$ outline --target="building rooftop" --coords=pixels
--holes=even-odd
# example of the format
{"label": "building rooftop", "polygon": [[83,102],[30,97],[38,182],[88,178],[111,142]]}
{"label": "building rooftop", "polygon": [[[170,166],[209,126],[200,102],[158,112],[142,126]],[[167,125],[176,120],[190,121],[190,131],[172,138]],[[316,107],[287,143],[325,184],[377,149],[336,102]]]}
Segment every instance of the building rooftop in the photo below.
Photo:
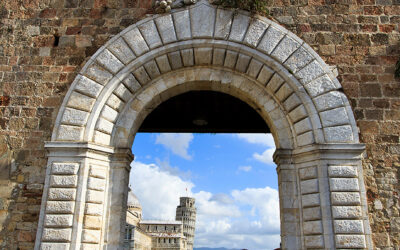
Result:
{"label": "building rooftop", "polygon": [[180,225],[183,223],[180,221],[170,221],[154,220],[144,220],[140,221],[140,224],[145,224],[162,225]]}

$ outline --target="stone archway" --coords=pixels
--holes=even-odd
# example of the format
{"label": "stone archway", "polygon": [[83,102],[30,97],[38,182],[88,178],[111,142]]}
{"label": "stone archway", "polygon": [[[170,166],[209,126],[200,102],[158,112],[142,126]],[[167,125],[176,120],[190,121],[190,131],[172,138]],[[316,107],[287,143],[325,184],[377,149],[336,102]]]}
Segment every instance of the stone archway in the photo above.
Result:
{"label": "stone archway", "polygon": [[133,157],[130,152],[135,134],[146,116],[161,103],[173,96],[193,90],[209,90],[222,92],[241,99],[258,111],[273,133],[277,147],[274,160],[278,164],[282,243],[284,249],[326,248],[372,248],[361,162],[364,146],[358,141],[358,132],[351,108],[346,97],[340,90],[341,86],[330,69],[314,51],[298,37],[268,19],[261,17],[252,17],[246,12],[217,8],[204,0],[191,7],[174,11],[170,14],[152,16],[131,26],[112,39],[89,60],[73,83],[59,111],[51,142],[46,143],[49,155],[44,192],[35,249],[118,249],[123,238],[129,170]]}

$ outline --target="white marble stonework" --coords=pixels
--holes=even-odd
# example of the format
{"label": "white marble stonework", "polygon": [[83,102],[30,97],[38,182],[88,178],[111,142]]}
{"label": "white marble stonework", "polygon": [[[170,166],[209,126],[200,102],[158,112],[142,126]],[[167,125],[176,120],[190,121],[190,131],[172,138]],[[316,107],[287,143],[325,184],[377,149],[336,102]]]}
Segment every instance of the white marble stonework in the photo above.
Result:
{"label": "white marble stonework", "polygon": [[272,131],[277,147],[275,158],[278,168],[281,217],[281,236],[283,249],[303,249],[312,248],[327,249],[346,248],[373,249],[367,210],[367,205],[361,163],[364,146],[359,144],[358,129],[348,100],[342,92],[336,75],[310,47],[294,34],[265,17],[253,16],[243,11],[234,11],[210,5],[207,0],[203,0],[184,8],[174,9],[170,13],[151,16],[127,28],[104,45],[85,65],[71,86],[60,108],[51,141],[46,144],[49,154],[45,185],[35,249],[120,249],[123,243],[130,163],[133,158],[130,152],[134,137],[145,117],[158,105],[172,97],[193,90],[209,90],[222,92],[237,97],[257,110]]}

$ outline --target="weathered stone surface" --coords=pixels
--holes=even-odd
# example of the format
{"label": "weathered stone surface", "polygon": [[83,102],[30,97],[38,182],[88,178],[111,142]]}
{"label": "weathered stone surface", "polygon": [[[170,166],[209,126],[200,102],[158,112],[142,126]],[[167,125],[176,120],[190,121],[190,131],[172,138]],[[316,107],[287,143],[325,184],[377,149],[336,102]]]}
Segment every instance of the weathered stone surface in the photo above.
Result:
{"label": "weathered stone surface", "polygon": [[357,177],[358,175],[358,171],[356,166],[329,166],[328,171],[330,177]]}
{"label": "weathered stone surface", "polygon": [[55,215],[47,214],[45,217],[44,223],[46,227],[72,227],[73,223],[73,216],[72,214],[66,215],[61,214]]}
{"label": "weathered stone surface", "polygon": [[244,43],[249,45],[253,47],[257,47],[258,44],[264,33],[268,27],[269,25],[266,23],[260,20],[256,19],[250,23],[250,27],[248,28],[247,33],[244,40]]}
{"label": "weathered stone surface", "polygon": [[104,192],[102,191],[88,190],[87,192],[87,196],[86,201],[90,203],[93,203],[102,204],[104,200]]}
{"label": "weathered stone surface", "polygon": [[115,74],[116,73],[124,67],[124,64],[115,56],[108,50],[104,50],[101,54],[99,54],[97,58],[96,58],[98,62],[111,72]]}
{"label": "weathered stone surface", "polygon": [[214,28],[215,22],[215,14],[216,10],[205,5],[202,5],[194,9],[191,9],[190,12],[191,18],[190,18],[192,30],[192,34],[193,38],[211,38],[213,35]]}
{"label": "weathered stone surface", "polygon": [[88,188],[92,190],[103,191],[105,190],[105,184],[106,184],[104,179],[95,178],[93,177],[89,177],[88,184]]}
{"label": "weathered stone surface", "polygon": [[303,105],[300,105],[289,113],[289,116],[293,122],[296,122],[301,120],[308,116],[307,111]]}
{"label": "weathered stone surface", "polygon": [[329,179],[330,189],[332,191],[359,191],[359,184],[358,179],[354,178],[331,178]]}
{"label": "weathered stone surface", "polygon": [[192,66],[195,64],[194,61],[194,54],[193,49],[184,49],[186,50],[181,50],[181,52],[183,64],[185,67]]}
{"label": "weathered stone surface", "polygon": [[132,95],[131,93],[124,84],[121,83],[114,91],[115,96],[116,95],[125,102],[129,101],[132,97]]}
{"label": "weathered stone surface", "polygon": [[171,15],[165,15],[155,19],[155,22],[158,28],[158,30],[160,33],[161,38],[164,44],[167,44],[176,41],[177,39],[173,22],[172,17]]}
{"label": "weathered stone surface", "polygon": [[61,176],[53,175],[51,176],[50,185],[52,187],[76,187],[78,182],[78,178],[76,175],[70,176]]}
{"label": "weathered stone surface", "polygon": [[341,248],[364,248],[366,247],[365,236],[361,235],[336,235],[336,247]]}
{"label": "weathered stone surface", "polygon": [[315,79],[324,74],[324,72],[321,66],[317,61],[314,61],[309,64],[297,72],[295,74],[301,83],[306,84],[310,82]]}
{"label": "weathered stone surface", "polygon": [[162,42],[155,24],[153,20],[151,20],[139,26],[139,29],[147,44],[150,48],[151,49],[153,49],[162,45]]}
{"label": "weathered stone surface", "polygon": [[82,233],[82,242],[87,243],[99,243],[100,239],[101,231],[99,230],[94,230],[84,229]]}
{"label": "weathered stone surface", "polygon": [[142,87],[135,77],[131,74],[129,74],[123,81],[125,85],[129,88],[132,93],[134,93]]}
{"label": "weathered stone surface", "polygon": [[103,205],[101,204],[87,203],[85,206],[85,214],[90,215],[94,215],[99,216],[103,215]]}
{"label": "weathered stone surface", "polygon": [[300,182],[301,192],[303,194],[315,193],[319,192],[318,180],[316,179],[311,179],[313,180],[308,180],[302,181]]}
{"label": "weathered stone surface", "polygon": [[332,192],[331,195],[331,200],[333,205],[359,205],[361,204],[361,200],[360,195],[358,192]]}
{"label": "weathered stone surface", "polygon": [[229,40],[237,42],[241,42],[243,40],[248,28],[250,20],[250,17],[245,15],[239,14],[236,15],[235,14],[233,20],[231,30],[229,37]]}
{"label": "weathered stone surface", "polygon": [[336,142],[351,142],[355,139],[354,138],[353,132],[351,126],[347,125],[343,125],[345,126],[330,127],[322,129],[324,130],[324,132],[326,141],[329,142],[333,143]]}
{"label": "weathered stone surface", "polygon": [[301,180],[317,178],[318,176],[317,167],[306,167],[308,168],[303,168],[299,170],[299,175]]}
{"label": "weathered stone surface", "polygon": [[102,179],[106,179],[107,175],[107,171],[105,167],[95,166],[91,166],[89,173],[90,176],[93,177],[94,177]]}
{"label": "weathered stone surface", "polygon": [[362,214],[361,207],[359,206],[332,206],[332,214],[333,218],[338,219],[350,219],[361,218]]}
{"label": "weathered stone surface", "polygon": [[56,213],[65,214],[71,214],[74,212],[75,206],[75,202],[61,201],[47,201],[46,208],[46,212],[50,213],[51,214],[58,214]]}
{"label": "weathered stone surface", "polygon": [[291,70],[291,72],[295,73],[302,68],[312,61],[313,57],[302,47],[301,47],[288,58],[284,64],[287,67]]}
{"label": "weathered stone surface", "polygon": [[120,38],[115,41],[115,42],[111,44],[108,48],[119,60],[125,64],[127,64],[136,58],[135,54],[133,52],[126,43],[123,38]]}
{"label": "weathered stone surface", "polygon": [[84,228],[87,229],[97,229],[97,230],[101,229],[102,225],[102,218],[99,216],[95,216],[85,215],[84,218]]}
{"label": "weathered stone surface", "polygon": [[109,106],[115,110],[120,111],[121,111],[124,106],[125,103],[119,98],[116,95],[112,94],[108,99],[106,103]]}
{"label": "weathered stone surface", "polygon": [[99,119],[99,120],[96,125],[96,130],[110,134],[111,134],[114,127],[114,124],[111,122],[105,119]]}
{"label": "weathered stone surface", "polygon": [[324,246],[324,241],[323,236],[317,235],[315,236],[305,236],[305,246],[309,248],[323,248]]}
{"label": "weathered stone surface", "polygon": [[134,52],[136,56],[139,56],[143,54],[148,51],[149,51],[149,49],[146,43],[146,42],[140,33],[139,29],[137,28],[135,28],[125,34],[124,37],[125,41],[129,44],[130,47]]}
{"label": "weathered stone surface", "polygon": [[115,122],[118,116],[118,112],[110,107],[106,105],[103,109],[101,113],[101,116],[108,120],[112,122]]}
{"label": "weathered stone surface", "polygon": [[344,234],[360,234],[364,232],[362,220],[335,220],[334,223],[334,227],[335,233]]}
{"label": "weathered stone surface", "polygon": [[183,11],[173,13],[174,22],[175,26],[175,29],[178,40],[186,40],[191,38],[191,22],[189,18],[189,13],[188,9]]}
{"label": "weathered stone surface", "polygon": [[341,125],[348,123],[348,116],[345,108],[341,107],[342,108],[338,108],[321,112],[320,114],[322,122],[322,125],[325,127]]}
{"label": "weathered stone surface", "polygon": [[298,42],[287,36],[283,38],[278,45],[274,50],[271,55],[277,59],[278,61],[282,62],[282,63],[286,61],[289,56],[297,50],[300,46],[300,45]]}
{"label": "weathered stone surface", "polygon": [[214,36],[215,38],[224,39],[228,39],[233,19],[233,11],[224,9],[217,9],[215,32]]}
{"label": "weathered stone surface", "polygon": [[263,38],[259,44],[257,48],[268,54],[270,54],[284,36],[284,34],[279,30],[274,27],[270,26],[269,26]]}
{"label": "weathered stone surface", "polygon": [[295,93],[290,96],[284,101],[284,105],[285,109],[289,112],[293,110],[294,108],[298,107],[301,103],[301,101],[298,96]]}
{"label": "weathered stone surface", "polygon": [[319,234],[323,233],[323,231],[322,222],[319,220],[315,221],[311,221],[303,222],[303,226],[304,234],[309,235],[315,234]]}
{"label": "weathered stone surface", "polygon": [[63,141],[78,141],[82,140],[83,136],[84,128],[80,127],[65,125],[61,125],[59,128],[58,133],[58,137],[57,135],[58,140]]}
{"label": "weathered stone surface", "polygon": [[305,118],[305,119],[298,121],[294,126],[295,130],[298,135],[308,131],[312,130],[312,126],[311,122],[309,118]]}
{"label": "weathered stone surface", "polygon": [[83,111],[75,109],[70,108],[66,108],[61,122],[64,124],[79,126],[84,126],[82,125],[86,124],[89,114],[88,112]]}
{"label": "weathered stone surface", "polygon": [[269,81],[274,73],[274,71],[268,67],[264,65],[259,74],[257,80],[262,84],[266,85]]}
{"label": "weathered stone surface", "polygon": [[103,87],[99,84],[93,81],[86,77],[82,76],[76,86],[76,90],[85,94],[91,97],[95,97],[94,98],[98,96]]}
{"label": "weathered stone surface", "polygon": [[158,67],[155,61],[154,60],[150,60],[152,61],[147,62],[144,66],[146,70],[146,71],[150,77],[151,78],[153,79],[159,76],[160,74],[159,68]]}
{"label": "weathered stone surface", "polygon": [[318,111],[322,111],[339,107],[344,106],[343,100],[342,97],[343,94],[337,91],[332,91],[317,97],[315,99],[314,97],[314,102]]}
{"label": "weathered stone surface", "polygon": [[240,72],[245,73],[247,70],[248,66],[250,62],[251,57],[241,54],[239,54],[238,59],[236,65],[236,70]]}
{"label": "weathered stone surface", "polygon": [[310,208],[304,208],[303,211],[303,219],[304,221],[319,220],[322,218],[321,211],[320,207],[312,207]]}
{"label": "weathered stone surface", "polygon": [[58,229],[44,228],[43,232],[42,239],[44,242],[50,241],[51,242],[68,242],[72,239],[71,238],[72,229]]}
{"label": "weathered stone surface", "polygon": [[78,172],[79,168],[79,164],[77,163],[52,163],[52,169],[51,173],[53,174],[60,175],[76,175]]}
{"label": "weathered stone surface", "polygon": [[76,189],[72,188],[50,188],[49,191],[48,199],[51,200],[68,201],[72,201],[76,199]]}
{"label": "weathered stone surface", "polygon": [[318,193],[316,194],[312,194],[302,195],[302,203],[303,207],[307,207],[318,206],[320,205],[320,198]]}
{"label": "weathered stone surface", "polygon": [[86,70],[84,75],[98,83],[105,85],[106,84],[113,78],[113,74],[112,74],[106,69],[102,66],[94,62],[86,69]]}
{"label": "weathered stone surface", "polygon": [[43,242],[41,245],[40,249],[43,250],[69,250],[70,248],[70,243],[57,243],[51,242],[53,243],[48,243]]}
{"label": "weathered stone surface", "polygon": [[334,84],[333,83],[329,78],[327,75],[324,75],[320,77],[307,84],[305,84],[305,87],[312,97],[325,93],[329,91],[334,90],[336,89]]}

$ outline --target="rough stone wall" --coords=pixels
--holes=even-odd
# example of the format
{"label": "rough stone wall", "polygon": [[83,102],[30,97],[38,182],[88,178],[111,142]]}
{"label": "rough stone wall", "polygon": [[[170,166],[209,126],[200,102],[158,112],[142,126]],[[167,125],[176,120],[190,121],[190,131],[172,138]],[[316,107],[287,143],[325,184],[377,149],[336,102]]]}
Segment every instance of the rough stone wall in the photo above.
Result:
{"label": "rough stone wall", "polygon": [[[149,13],[150,0],[11,0],[0,2],[0,209],[0,249],[33,249],[47,161],[43,144],[49,140],[59,107],[72,81],[87,59],[111,37]],[[367,144],[366,158],[364,165],[368,194],[370,218],[376,248],[398,247],[400,243],[400,153],[400,79],[394,79],[394,66],[400,55],[400,0],[268,0],[271,18],[294,32],[310,45],[331,65],[337,65],[344,92],[351,101],[361,133],[361,141]]]}

